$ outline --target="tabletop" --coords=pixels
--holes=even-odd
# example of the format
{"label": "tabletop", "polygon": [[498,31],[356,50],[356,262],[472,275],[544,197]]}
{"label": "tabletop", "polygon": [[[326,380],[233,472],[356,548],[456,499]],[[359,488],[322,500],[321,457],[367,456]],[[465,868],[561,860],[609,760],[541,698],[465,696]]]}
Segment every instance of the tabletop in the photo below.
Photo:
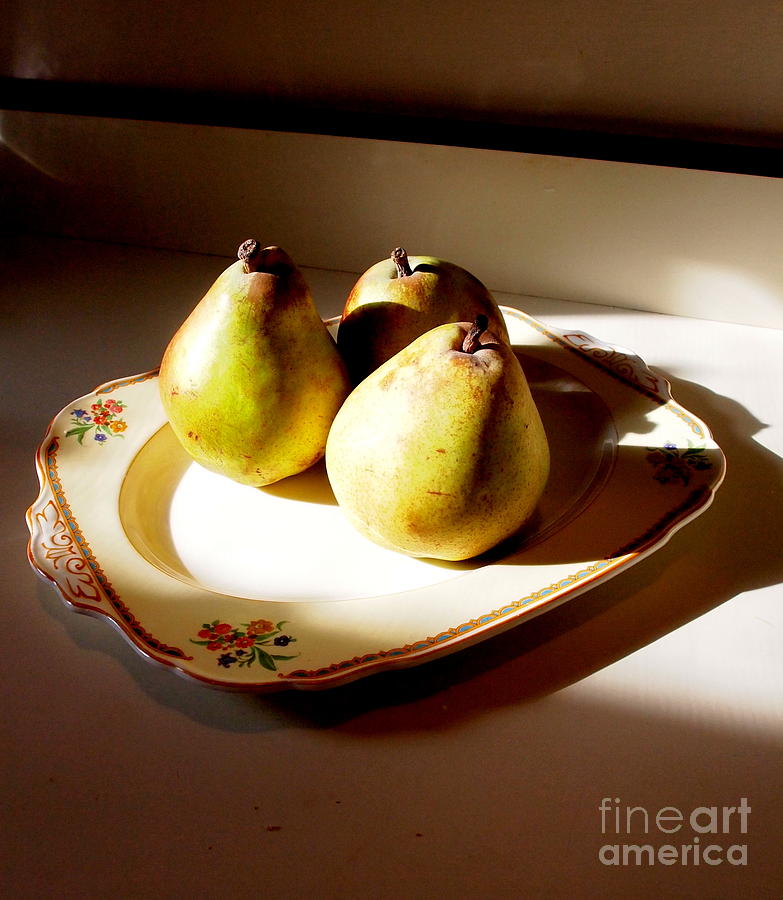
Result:
{"label": "tabletop", "polygon": [[[479,897],[778,897],[783,889],[780,847],[783,729],[783,462],[783,331],[508,294],[496,297],[558,327],[576,328],[635,352],[670,382],[674,398],[708,424],[727,459],[727,476],[710,507],[648,558],[561,606],[474,646],[412,668],[376,674],[330,690],[253,695],[214,690],[149,663],[103,620],[75,614],[28,564],[25,513],[38,492],[34,455],[53,414],[100,383],[157,367],[170,336],[227,262],[219,257],[32,235],[4,235],[0,255],[4,497],[0,580],[4,634],[3,880],[7,897],[216,897],[258,894],[283,898],[430,897],[459,893]],[[338,314],[355,273],[308,270],[322,316]]]}

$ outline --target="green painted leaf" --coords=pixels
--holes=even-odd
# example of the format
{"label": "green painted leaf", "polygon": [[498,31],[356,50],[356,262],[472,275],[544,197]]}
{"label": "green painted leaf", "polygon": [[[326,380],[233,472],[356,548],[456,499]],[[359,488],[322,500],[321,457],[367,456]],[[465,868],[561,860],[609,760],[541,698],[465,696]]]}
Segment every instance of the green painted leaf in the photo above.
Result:
{"label": "green painted leaf", "polygon": [[265,668],[271,671],[276,671],[276,665],[272,656],[257,646],[255,649],[260,664]]}

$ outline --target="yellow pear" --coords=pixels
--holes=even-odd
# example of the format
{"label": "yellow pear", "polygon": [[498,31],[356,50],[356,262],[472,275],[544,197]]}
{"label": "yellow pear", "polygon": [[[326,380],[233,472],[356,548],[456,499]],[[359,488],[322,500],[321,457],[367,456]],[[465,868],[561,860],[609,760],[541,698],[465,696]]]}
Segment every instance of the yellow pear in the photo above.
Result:
{"label": "yellow pear", "polygon": [[532,514],[546,485],[549,469],[549,450],[546,435],[524,372],[510,345],[486,330],[487,316],[479,315],[474,323],[443,324],[425,333],[369,375],[351,393],[332,423],[326,450],[327,473],[337,501],[357,530],[378,544],[415,557],[461,560],[481,554],[517,531]]}
{"label": "yellow pear", "polygon": [[346,300],[337,337],[338,348],[346,361],[353,384],[357,384],[372,371],[424,333],[441,324],[474,320],[480,313],[487,316],[492,330],[497,336],[508,340],[506,325],[492,295],[480,280],[459,265],[429,256],[409,256],[403,248],[395,248],[390,257],[371,266],[357,281]]}
{"label": "yellow pear", "polygon": [[323,456],[329,428],[350,387],[345,367],[333,340],[318,313],[305,280],[288,254],[279,247],[265,247],[252,239],[241,244],[237,260],[222,273],[176,333],[164,353],[159,376],[160,396],[172,429],[186,451],[203,466],[247,485],[262,486],[305,470]]}

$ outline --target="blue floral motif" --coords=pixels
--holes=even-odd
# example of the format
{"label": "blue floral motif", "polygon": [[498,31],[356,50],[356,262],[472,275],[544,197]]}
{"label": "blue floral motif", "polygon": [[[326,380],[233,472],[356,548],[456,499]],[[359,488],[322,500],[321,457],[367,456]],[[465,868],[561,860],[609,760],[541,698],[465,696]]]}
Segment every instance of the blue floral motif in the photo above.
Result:
{"label": "blue floral motif", "polygon": [[653,478],[661,484],[680,483],[684,486],[688,485],[694,471],[710,469],[712,464],[705,452],[705,447],[689,447],[681,451],[675,443],[665,442],[661,448],[648,448],[647,461],[655,467]]}

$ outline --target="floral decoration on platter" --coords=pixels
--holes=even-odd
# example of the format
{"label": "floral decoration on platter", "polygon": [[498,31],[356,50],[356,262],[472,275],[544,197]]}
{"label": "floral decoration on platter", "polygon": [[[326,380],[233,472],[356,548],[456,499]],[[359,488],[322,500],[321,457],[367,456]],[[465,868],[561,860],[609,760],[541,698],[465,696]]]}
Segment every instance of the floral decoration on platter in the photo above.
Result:
{"label": "floral decoration on platter", "polygon": [[120,416],[126,407],[124,402],[109,398],[105,400],[99,400],[92,404],[89,411],[81,408],[72,410],[71,417],[71,423],[74,427],[66,432],[66,437],[76,437],[78,442],[82,444],[85,437],[90,431],[94,431],[93,440],[99,444],[103,444],[111,437],[124,437],[123,433],[127,428],[127,422]]}
{"label": "floral decoration on platter", "polygon": [[698,470],[706,470],[712,468],[712,464],[705,452],[705,446],[694,447],[690,446],[686,449],[679,449],[674,443],[665,443],[662,447],[648,448],[647,461],[655,467],[653,478],[663,484],[675,483],[680,482],[684,487],[689,484],[693,471]]}
{"label": "floral decoration on platter", "polygon": [[219,653],[217,664],[222,667],[229,668],[236,665],[240,668],[258,662],[262,667],[271,671],[277,671],[277,662],[296,658],[299,654],[287,655],[263,649],[265,647],[284,648],[297,640],[281,630],[288,621],[281,621],[275,624],[268,620],[258,619],[237,627],[216,618],[213,622],[203,624],[197,635],[198,639],[191,639],[191,643],[202,646],[212,652]]}

